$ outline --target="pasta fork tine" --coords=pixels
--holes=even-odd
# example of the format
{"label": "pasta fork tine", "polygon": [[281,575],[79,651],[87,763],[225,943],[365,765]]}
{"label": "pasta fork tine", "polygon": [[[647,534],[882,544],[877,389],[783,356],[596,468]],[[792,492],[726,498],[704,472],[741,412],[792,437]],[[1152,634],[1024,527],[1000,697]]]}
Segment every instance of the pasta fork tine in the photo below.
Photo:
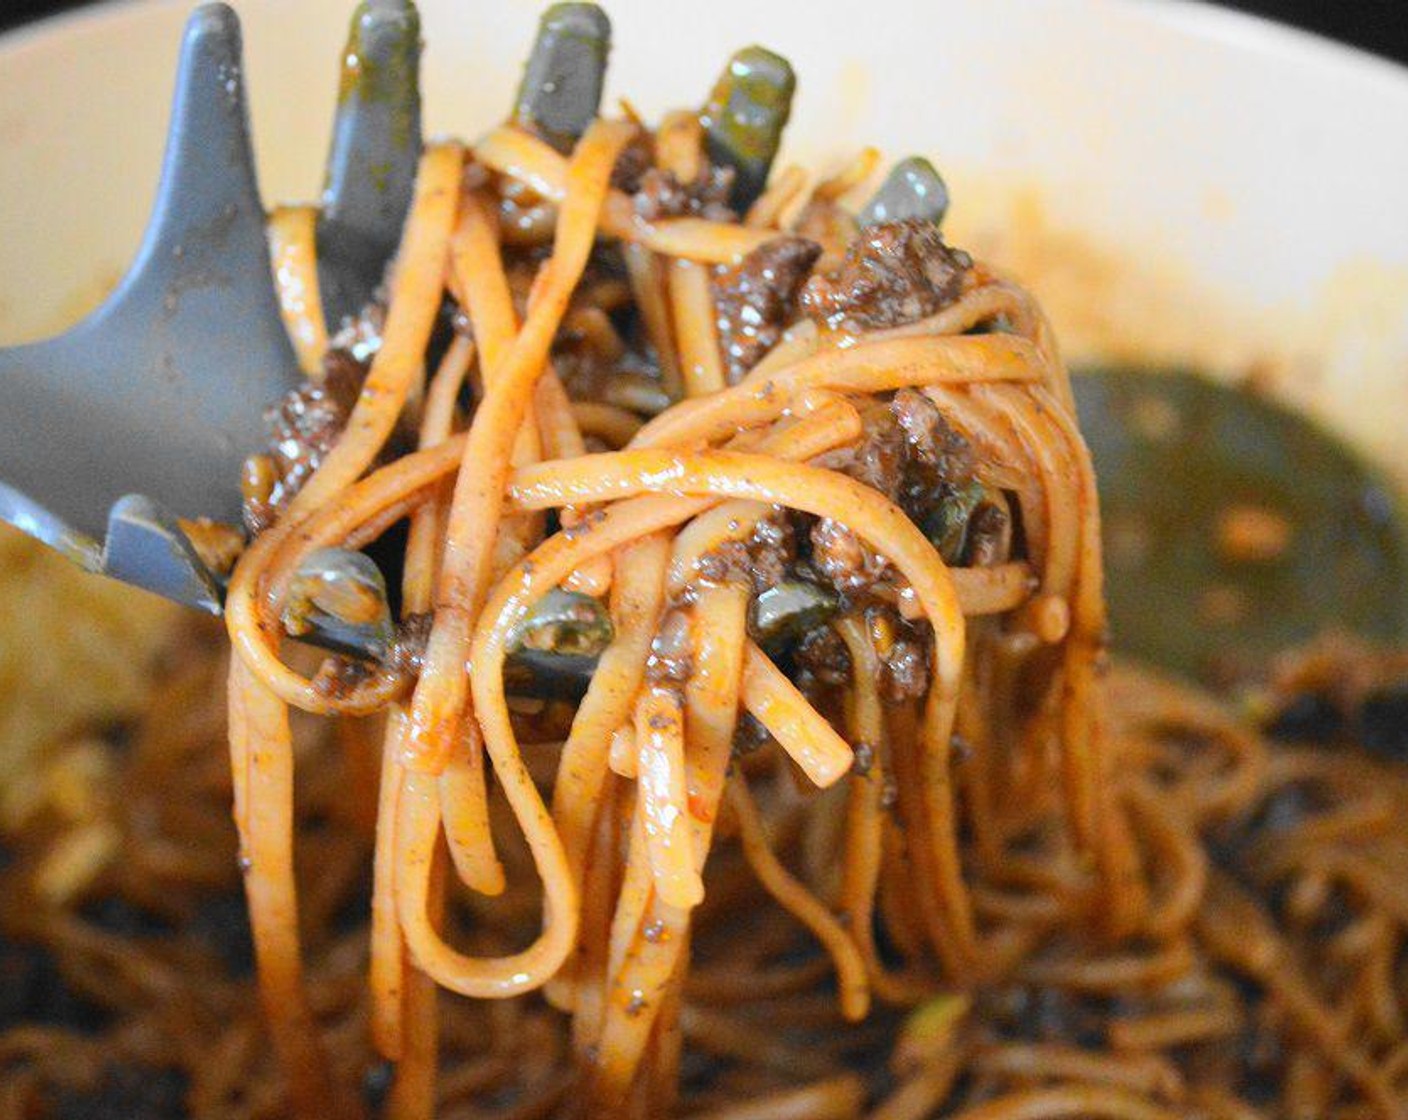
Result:
{"label": "pasta fork tine", "polygon": [[411,201],[422,138],[419,69],[421,47],[419,14],[412,0],[363,0],[354,12],[342,60],[338,104],[326,169],[322,206],[316,229],[320,289],[328,328],[335,331],[345,318],[356,315],[372,296],[386,265],[395,251]]}
{"label": "pasta fork tine", "polygon": [[[240,522],[239,468],[245,455],[264,441],[263,409],[294,384],[298,369],[277,308],[248,124],[239,20],[227,5],[215,2],[195,10],[185,28],[160,185],[142,247],[120,286],[98,311],[61,337],[0,351],[0,412],[13,419],[0,444],[0,516],[80,565],[212,613],[220,611],[221,583],[201,562],[178,517]],[[419,19],[411,0],[364,0],[354,16],[346,50],[320,223],[320,285],[333,328],[368,300],[396,246],[411,196],[420,144]]]}
{"label": "pasta fork tine", "polygon": [[941,225],[948,209],[949,195],[945,182],[930,162],[922,157],[912,156],[897,163],[857,217],[860,225],[865,228],[879,223],[915,219]]}
{"label": "pasta fork tine", "polygon": [[197,8],[186,24],[161,180],[148,229],[136,260],[114,294],[90,317],[58,338],[0,351],[0,412],[11,419],[0,448],[0,515],[90,570],[104,572],[193,606],[215,610],[214,582],[175,523],[175,515],[239,520],[238,470],[243,454],[262,437],[261,405],[289,388],[296,368],[269,280],[269,259],[249,134],[238,18],[224,3]]}
{"label": "pasta fork tine", "polygon": [[606,13],[594,3],[558,3],[544,11],[515,101],[514,121],[533,128],[549,143],[564,153],[579,139],[598,112],[610,48],[611,26]]}
{"label": "pasta fork tine", "polygon": [[736,51],[715,85],[701,113],[709,156],[714,163],[731,168],[735,175],[730,204],[742,214],[763,191],[790,115],[796,83],[794,71],[787,59],[763,47],[755,45]]}

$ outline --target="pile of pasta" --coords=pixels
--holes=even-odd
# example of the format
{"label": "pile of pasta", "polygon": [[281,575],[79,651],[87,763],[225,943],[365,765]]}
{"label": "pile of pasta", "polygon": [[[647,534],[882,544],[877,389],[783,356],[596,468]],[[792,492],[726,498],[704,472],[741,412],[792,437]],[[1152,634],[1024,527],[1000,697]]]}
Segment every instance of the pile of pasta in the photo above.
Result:
{"label": "pile of pasta", "polygon": [[[375,1040],[403,1072],[425,1057],[406,1043],[420,982],[474,998],[503,998],[542,988],[571,1015],[593,1109],[614,1111],[665,1092],[660,1049],[686,972],[692,920],[718,820],[726,811],[765,882],[835,953],[847,1018],[864,1019],[874,987],[898,995],[915,985],[883,964],[872,934],[885,864],[925,957],[907,971],[957,978],[995,967],[1021,946],[982,929],[961,864],[962,807],[986,862],[1005,866],[1007,839],[996,821],[997,765],[1023,767],[1032,791],[1013,835],[1043,833],[1035,863],[1065,859],[1094,868],[1112,931],[1130,933],[1143,918],[1127,821],[1112,797],[1094,687],[1104,633],[1093,473],[1072,419],[1070,389],[1040,314],[1021,290],[974,267],[961,297],[935,315],[885,332],[795,330],[734,384],[724,384],[705,267],[731,263],[778,236],[779,198],[762,196],[750,222],[613,219],[612,171],[638,125],[598,118],[566,159],[527,131],[506,126],[473,150],[477,165],[530,185],[557,208],[550,249],[531,282],[521,319],[505,264],[494,185],[465,188],[466,151],[450,143],[428,150],[387,300],[383,339],[342,437],[278,518],[242,555],[230,583],[231,729],[236,809],[265,1001],[296,1099],[309,1111],[331,1094],[300,980],[289,842],[292,765],[287,706],[327,715],[386,706],[384,675],[335,697],[279,660],[280,616],[293,572],[317,548],[360,545],[409,516],[403,607],[434,612],[423,665],[411,694],[391,701],[379,808],[371,967]],[[930,682],[922,701],[885,710],[877,697],[880,635],[859,611],[835,624],[855,666],[847,719],[835,727],[749,637],[750,586],[700,575],[703,559],[730,540],[745,541],[775,506],[843,524],[893,567],[897,595],[929,629]],[[953,569],[903,510],[865,484],[813,461],[861,438],[864,402],[906,388],[926,392],[1014,491],[1030,558]],[[631,276],[637,307],[669,302],[656,352],[673,351],[682,393],[616,450],[588,454],[577,416],[552,367],[552,348],[599,237],[614,235],[648,258]],[[563,586],[609,598],[614,632],[566,733],[550,795],[529,775],[505,691],[504,665],[516,628],[535,601]],[[838,908],[823,902],[766,855],[767,815],[733,758],[736,726],[746,711],[810,787],[826,789],[853,771],[855,745],[866,745],[866,765],[847,782],[854,804],[839,853],[846,882]],[[543,898],[541,932],[505,956],[464,953],[438,930],[437,850],[443,838],[456,876],[470,891],[496,896],[506,883],[487,816],[488,769],[532,855]],[[469,322],[424,386],[419,449],[369,472],[410,400],[446,287]],[[691,670],[685,682],[651,683],[646,668],[667,607],[684,612]],[[698,164],[704,153],[698,120],[687,117],[656,156]],[[454,401],[474,362],[480,388],[465,431],[456,435]],[[834,212],[825,233],[847,229],[832,185],[809,200]],[[962,735],[974,758],[959,799],[953,744]],[[544,538],[544,510],[560,528]]]}
{"label": "pile of pasta", "polygon": [[[520,125],[426,148],[369,368],[338,438],[234,563],[227,596],[230,783],[216,771],[215,650],[177,666],[127,750],[123,856],[70,896],[13,917],[53,951],[67,982],[118,1012],[101,1030],[0,1034],[0,1082],[17,1117],[45,1093],[83,1091],[125,1064],[179,1068],[190,1113],[200,1116],[879,1118],[1398,1116],[1404,1111],[1404,988],[1399,974],[1403,777],[1356,756],[1275,751],[1204,698],[1152,677],[1109,673],[1095,482],[1052,333],[1027,292],[976,262],[938,309],[877,330],[797,316],[748,370],[732,371],[719,341],[712,279],[787,234],[818,245],[814,275],[835,274],[863,237],[850,208],[874,155],[821,182],[789,168],[735,221],[713,216],[644,217],[612,179],[626,151],[642,148],[681,184],[709,171],[697,114],[672,114],[652,135],[633,117],[595,120],[567,154]],[[936,410],[1006,525],[980,552],[952,551],[847,463],[874,413],[908,392]],[[312,556],[397,540],[400,614],[429,626],[415,664],[326,661],[285,645],[292,591]],[[812,625],[832,647],[832,672],[805,673],[791,644],[765,640],[747,564],[761,526],[833,525],[876,578]],[[540,603],[564,592],[595,602],[611,625],[579,695],[511,687],[506,672]],[[289,211],[273,225],[286,311],[310,382],[326,375],[309,212]],[[199,916],[240,879],[247,899],[258,994],[213,953]],[[104,893],[163,917],[157,933],[105,933],[80,907]],[[572,396],[563,337],[591,354],[595,396]],[[888,687],[901,641],[917,686]],[[629,312],[652,363],[617,329]],[[231,793],[238,845],[220,822]]]}
{"label": "pile of pasta", "polygon": [[[1408,774],[1342,740],[1319,746],[1272,744],[1206,695],[1143,672],[1117,668],[1110,679],[1111,734],[1126,751],[1117,784],[1164,905],[1162,921],[1123,942],[1104,936],[1088,905],[1090,879],[1067,865],[1061,888],[1033,889],[1033,866],[975,878],[970,893],[988,945],[1021,938],[1026,948],[989,972],[949,978],[931,968],[907,885],[883,871],[883,960],[903,983],[877,994],[864,1022],[844,1019],[834,958],[807,923],[772,899],[768,884],[789,883],[841,914],[838,849],[851,815],[845,783],[808,796],[776,760],[747,775],[764,834],[729,820],[706,869],[706,899],[692,912],[689,971],[655,1043],[654,1083],[679,1115],[717,1118],[1016,1117],[1219,1118],[1398,1115],[1408,1079],[1408,987],[1402,975]],[[55,895],[40,872],[55,834],[36,825],[10,840],[15,858],[0,874],[8,901],[0,919],[0,963],[7,981],[0,1017],[0,1115],[249,1118],[292,1115],[256,991],[236,857],[220,687],[229,666],[219,632],[184,634],[145,711],[110,754],[116,782],[86,820],[118,832],[123,855]],[[455,1120],[571,1116],[581,1111],[584,1071],[571,1020],[536,993],[505,1000],[429,999],[426,984],[409,990],[425,1001],[407,1036],[420,1075],[415,1086],[372,1050],[366,984],[369,902],[382,740],[377,719],[300,723],[294,847],[306,997],[332,1078],[369,1115],[410,1115],[412,1106]],[[456,895],[446,925],[480,953],[507,953],[533,935],[541,910],[529,850],[511,834],[512,812],[497,795],[489,805],[508,885],[500,896]],[[524,743],[521,754],[533,779],[547,788],[558,769],[557,744]],[[1380,658],[1317,659],[1319,680],[1344,681]],[[41,963],[43,978],[16,968],[17,952]],[[618,789],[603,805],[628,827]]]}

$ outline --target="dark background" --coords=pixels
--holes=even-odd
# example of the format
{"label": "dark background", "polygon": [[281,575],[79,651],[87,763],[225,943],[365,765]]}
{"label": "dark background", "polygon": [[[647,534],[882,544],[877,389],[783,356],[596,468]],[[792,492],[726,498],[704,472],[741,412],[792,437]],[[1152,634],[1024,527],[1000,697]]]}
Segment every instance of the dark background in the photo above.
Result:
{"label": "dark background", "polygon": [[[1408,62],[1408,4],[1403,0],[1235,0],[1225,5],[1269,16],[1319,32],[1403,62]],[[7,27],[41,15],[82,6],[84,0],[0,0],[0,27]]]}

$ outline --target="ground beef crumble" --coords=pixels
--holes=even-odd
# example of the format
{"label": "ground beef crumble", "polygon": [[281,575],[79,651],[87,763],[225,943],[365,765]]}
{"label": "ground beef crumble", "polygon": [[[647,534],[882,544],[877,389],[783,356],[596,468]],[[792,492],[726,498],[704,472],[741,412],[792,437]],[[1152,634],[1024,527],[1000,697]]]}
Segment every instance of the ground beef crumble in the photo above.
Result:
{"label": "ground beef crumble", "polygon": [[962,251],[949,248],[933,223],[914,219],[868,226],[848,247],[844,261],[833,274],[813,276],[800,293],[803,312],[829,329],[853,333],[904,325],[933,314],[959,297],[965,272],[973,265],[970,257]]}
{"label": "ground beef crumble", "polygon": [[399,624],[385,662],[388,669],[399,674],[418,676],[423,667],[425,653],[434,617],[432,612],[409,613]]}
{"label": "ground beef crumble", "polygon": [[890,576],[892,569],[888,561],[873,550],[847,526],[831,518],[820,518],[812,527],[810,537],[812,566],[822,578],[845,597],[856,598]]}
{"label": "ground beef crumble", "polygon": [[640,187],[642,176],[653,166],[654,158],[653,140],[647,131],[641,130],[622,149],[613,168],[610,182],[611,188],[633,195]]}
{"label": "ground beef crumble", "polygon": [[425,652],[433,620],[433,613],[411,613],[397,625],[395,634],[381,665],[356,658],[338,655],[326,657],[313,680],[313,687],[321,695],[334,699],[347,699],[380,671],[408,679],[417,678],[423,668]]}
{"label": "ground beef crumble", "polygon": [[786,327],[796,317],[799,294],[822,249],[817,243],[801,238],[784,236],[773,239],[753,250],[739,263],[718,273],[714,286],[720,349],[729,383],[737,383],[778,341]]}
{"label": "ground beef crumble", "polygon": [[743,757],[756,751],[770,739],[770,734],[766,729],[751,713],[745,711],[740,713],[735,728],[731,753],[734,758]]}
{"label": "ground beef crumble", "polygon": [[319,380],[308,379],[265,410],[265,422],[269,437],[265,450],[246,459],[242,486],[244,499],[243,518],[248,533],[255,536],[270,526],[305,483],[337,441],[358,398],[371,361],[380,346],[385,319],[384,299],[379,292],[358,316],[347,319],[332,338],[325,353]]}
{"label": "ground beef crumble", "polygon": [[342,701],[352,696],[375,675],[376,669],[373,664],[356,658],[335,655],[324,659],[312,680],[312,689],[319,695],[332,700]]}
{"label": "ground beef crumble", "polygon": [[[900,505],[915,523],[924,526],[932,514],[956,489],[971,484],[977,464],[970,445],[943,417],[937,406],[921,392],[902,388],[888,402],[876,401],[862,411],[863,436],[853,444],[818,458],[817,464],[846,474]],[[891,566],[845,525],[828,517],[814,522],[809,533],[811,567],[845,599],[856,601],[893,575]]]}
{"label": "ground beef crumble", "polygon": [[966,537],[964,561],[972,567],[988,567],[1006,560],[1005,554],[1010,545],[1010,517],[1007,511],[990,502],[984,502],[975,509],[969,520]]}
{"label": "ground beef crumble", "polygon": [[907,461],[905,431],[898,423],[891,402],[873,401],[861,409],[862,434],[857,441],[828,453],[816,460],[818,465],[843,473],[894,501],[900,498]]}
{"label": "ground beef crumble", "polygon": [[792,524],[782,507],[773,507],[769,514],[758,521],[753,530],[746,538],[726,541],[699,559],[697,570],[701,578],[712,583],[741,582],[747,584],[757,594],[784,581],[796,557],[796,545]]}
{"label": "ground beef crumble", "polygon": [[[355,403],[367,368],[348,349],[329,349],[324,359],[322,381],[306,381],[267,409],[264,417],[270,437],[262,463],[247,464],[244,512],[245,527],[254,535],[268,528],[306,482],[338,440]],[[264,472],[259,478],[252,474],[257,470]]]}
{"label": "ground beef crumble", "polygon": [[[925,528],[975,485],[976,459],[970,445],[944,418],[936,404],[921,392],[903,388],[887,401],[875,401],[862,410],[862,435],[855,443],[817,459],[818,464],[848,475],[900,505],[913,522]],[[844,611],[861,610],[880,620],[892,636],[881,652],[880,694],[887,704],[905,703],[924,695],[930,681],[932,637],[927,625],[906,622],[894,607],[898,580],[894,568],[841,520],[794,515],[798,555],[787,578],[807,579],[838,594]],[[817,698],[848,682],[851,669],[846,647],[828,625],[811,630],[792,650],[798,686]],[[992,559],[1008,532],[1007,513],[997,505],[981,502],[968,520],[965,555]]]}
{"label": "ground beef crumble", "polygon": [[338,330],[329,341],[329,352],[344,351],[359,363],[368,363],[380,348],[385,324],[388,297],[384,287],[379,287],[374,293],[372,299],[358,315],[345,319]]}
{"label": "ground beef crumble", "polygon": [[[867,617],[893,635],[880,654],[880,674],[878,682],[881,698],[885,703],[894,705],[920,698],[928,688],[931,663],[931,633],[926,626],[912,624],[902,619],[894,608],[872,604],[865,612]],[[811,630],[797,645],[793,653],[797,685],[815,702],[828,691],[849,684],[853,666],[846,645],[829,625]]]}
{"label": "ground beef crumble", "polygon": [[930,661],[927,636],[916,628],[904,624],[905,636],[897,638],[881,658],[882,670],[880,685],[883,699],[892,704],[897,704],[918,698],[924,694],[929,683]]}
{"label": "ground beef crumble", "polygon": [[949,425],[934,402],[920,391],[904,387],[896,393],[891,402],[891,411],[906,440],[915,460],[946,480],[955,481],[971,477],[975,466],[971,448],[967,441]]}
{"label": "ground beef crumble", "polygon": [[691,181],[682,183],[673,172],[652,167],[640,173],[633,195],[633,203],[636,213],[646,221],[683,217],[700,217],[710,220],[728,222],[737,221],[737,216],[727,203],[734,177],[732,169],[707,165]]}
{"label": "ground beef crumble", "polygon": [[849,682],[852,669],[850,656],[845,643],[831,627],[825,626],[810,631],[798,644],[794,652],[798,687],[812,696],[820,689],[841,687]]}

